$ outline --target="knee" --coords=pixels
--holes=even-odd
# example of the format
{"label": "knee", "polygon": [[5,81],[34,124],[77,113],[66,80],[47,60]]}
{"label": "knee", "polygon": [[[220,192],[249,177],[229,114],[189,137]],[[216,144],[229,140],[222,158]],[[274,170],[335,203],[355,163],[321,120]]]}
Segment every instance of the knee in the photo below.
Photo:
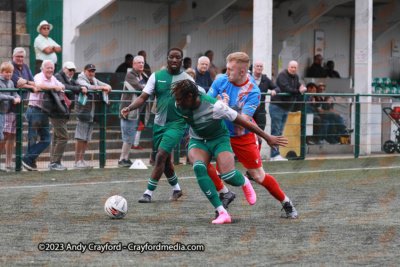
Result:
{"label": "knee", "polygon": [[163,163],[165,163],[169,155],[165,150],[158,150],[156,157],[156,162]]}
{"label": "knee", "polygon": [[69,139],[68,136],[64,136],[60,138],[57,140],[63,143],[67,143]]}
{"label": "knee", "polygon": [[265,173],[262,168],[258,169],[253,169],[253,171],[249,172],[253,179],[258,183],[262,183],[265,177]]}
{"label": "knee", "polygon": [[264,176],[258,174],[254,176],[252,176],[255,181],[260,184],[261,183],[263,182],[264,178]]}
{"label": "knee", "polygon": [[193,163],[193,169],[197,178],[207,176],[207,168],[204,162],[200,161],[197,161]]}

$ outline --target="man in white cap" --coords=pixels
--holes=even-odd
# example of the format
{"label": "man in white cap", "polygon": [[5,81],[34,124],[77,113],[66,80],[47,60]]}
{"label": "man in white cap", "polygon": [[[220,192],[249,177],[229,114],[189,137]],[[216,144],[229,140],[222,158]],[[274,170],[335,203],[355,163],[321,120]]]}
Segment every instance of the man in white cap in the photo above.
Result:
{"label": "man in white cap", "polygon": [[36,38],[34,42],[34,48],[36,56],[36,61],[35,72],[38,73],[41,65],[44,60],[52,60],[55,65],[57,62],[57,57],[56,53],[60,53],[62,50],[61,46],[55,42],[52,38],[48,37],[50,32],[54,26],[48,23],[45,19],[37,26],[37,32],[40,34]]}
{"label": "man in white cap", "polygon": [[[62,165],[61,162],[62,157],[69,138],[68,139],[67,123],[69,119],[69,114],[67,117],[63,114],[53,114],[50,121],[54,129],[52,141],[50,162],[48,166],[49,170],[66,170],[67,168]],[[88,89],[84,86],[79,85],[73,77],[77,68],[73,62],[68,61],[63,64],[63,68],[56,74],[54,76],[64,85],[66,90],[70,90],[74,93],[69,93],[65,94],[61,93],[60,97],[63,96],[69,107],[73,108],[69,106],[75,98],[75,94],[78,95],[79,93],[86,94]]]}

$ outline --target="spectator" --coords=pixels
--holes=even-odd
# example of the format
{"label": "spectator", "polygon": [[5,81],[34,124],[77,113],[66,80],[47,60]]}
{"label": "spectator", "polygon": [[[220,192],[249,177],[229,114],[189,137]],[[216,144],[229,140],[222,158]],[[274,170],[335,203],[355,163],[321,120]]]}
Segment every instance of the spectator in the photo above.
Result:
{"label": "spectator", "polygon": [[208,69],[210,73],[211,77],[212,80],[214,81],[217,74],[220,73],[220,69],[213,64],[214,55],[213,51],[209,50],[205,52],[205,56],[209,58],[210,62],[209,69]]}
{"label": "spectator", "polygon": [[[78,121],[75,134],[76,143],[75,152],[75,159],[74,168],[83,169],[92,168],[92,166],[89,166],[85,160],[84,162],[84,157],[88,141],[91,140],[93,128],[95,120],[95,104],[100,98],[99,94],[95,93],[87,93],[87,103],[84,105],[80,103],[77,95],[75,98],[75,110]],[[87,64],[84,69],[84,71],[78,75],[77,82],[80,85],[85,87],[89,90],[96,90],[105,92],[107,94],[111,90],[111,86],[95,78],[95,73],[96,69],[93,64]]]}
{"label": "spectator", "polygon": [[[26,54],[25,49],[21,47],[16,47],[13,52],[13,58],[11,62],[13,64],[14,68],[12,79],[15,88],[19,88],[30,89],[34,93],[38,92],[37,91],[33,76],[30,69],[28,65],[24,62]],[[15,147],[16,127],[17,129],[16,120],[16,116],[15,114],[17,111],[16,105],[10,102],[9,113],[6,114],[5,121],[5,126],[3,131],[6,143],[6,170],[10,171],[15,170],[15,166],[12,161],[13,152]],[[26,99],[28,94],[26,91],[22,95],[22,99]]]}
{"label": "spectator", "polygon": [[[26,54],[26,52],[24,48],[20,47],[16,47],[13,52],[13,60],[10,62],[14,65],[14,70],[12,79],[15,88],[19,88],[30,89],[33,93],[37,93],[37,89],[35,85],[34,78],[28,65],[24,62]],[[26,99],[27,93],[23,93],[22,99]]]}
{"label": "spectator", "polygon": [[145,51],[143,50],[142,50],[138,52],[138,55],[143,56],[145,63],[143,72],[148,76],[146,77],[150,77],[151,73],[151,69],[149,65],[146,60],[147,59],[147,55]]}
{"label": "spectator", "polygon": [[334,102],[333,98],[329,97],[325,97],[324,102],[326,102],[322,104],[323,113],[322,114],[322,118],[329,121],[329,125],[327,133],[327,141],[331,144],[342,144],[339,140],[340,136],[346,136],[350,134],[355,130],[351,129],[347,129],[345,125],[345,122],[343,118],[343,115],[337,112],[334,108]]}
{"label": "spectator", "polygon": [[187,57],[185,57],[183,61],[183,65],[181,69],[182,71],[186,71],[187,69],[191,68],[192,64],[192,62],[191,58]]}
{"label": "spectator", "polygon": [[[314,136],[307,136],[307,141],[306,141],[308,145],[319,144],[317,145],[326,144],[330,144],[326,140],[328,127],[329,125],[329,121],[322,118],[321,115],[323,112],[322,108],[322,104],[318,96],[315,95],[306,97],[307,107],[307,113],[311,113],[314,114],[313,119],[313,130]],[[317,93],[317,87],[315,83],[308,83],[307,86],[307,93]]]}
{"label": "spectator", "polygon": [[[281,136],[284,130],[289,111],[289,110],[294,103],[298,94],[304,93],[306,91],[306,87],[299,82],[299,78],[297,74],[298,67],[298,63],[295,61],[290,61],[287,68],[278,75],[276,84],[280,89],[282,93],[290,93],[290,96],[280,96],[276,95],[271,98],[271,102],[269,108],[271,119],[271,135],[276,136]],[[286,161],[287,159],[283,158],[280,154],[279,150],[279,146],[276,145],[277,151],[271,149],[271,161]]]}
{"label": "spectator", "polygon": [[127,73],[128,69],[131,68],[132,68],[133,62],[133,55],[129,54],[128,53],[125,57],[125,62],[119,65],[115,72],[120,72]]}
{"label": "spectator", "polygon": [[[22,161],[23,166],[29,171],[37,170],[36,160],[41,153],[50,145],[51,141],[49,122],[48,114],[43,109],[43,105],[42,101],[44,92],[39,92],[37,93],[30,93],[29,106],[26,112],[26,119],[28,122],[29,127],[28,134],[28,144],[27,153],[23,156]],[[44,60],[41,68],[42,72],[35,75],[34,79],[37,89],[50,90],[54,89],[55,92],[59,92],[65,88],[63,84],[61,83],[53,76],[54,72],[54,63],[50,60]],[[37,137],[40,136],[40,142],[37,143]]]}
{"label": "spectator", "polygon": [[312,65],[310,67],[307,72],[307,77],[324,78],[328,77],[327,76],[327,74],[322,66],[323,57],[319,54],[315,56],[314,57],[314,61]]}
{"label": "spectator", "polygon": [[327,63],[326,69],[325,70],[327,74],[327,77],[334,78],[341,78],[338,72],[334,70],[335,65],[333,61],[331,60],[330,59]]}
{"label": "spectator", "polygon": [[[0,89],[0,159],[3,150],[7,142],[14,142],[14,140],[10,138],[10,134],[2,134],[5,127],[6,123],[7,116],[9,112],[10,107],[10,103],[15,105],[20,103],[21,99],[16,92],[4,92]],[[0,72],[0,88],[10,89],[15,87],[11,79],[13,74],[14,67],[12,63],[8,62],[1,63]],[[10,167],[10,162],[6,163],[6,167],[5,171],[10,171],[14,169]],[[5,170],[0,168],[0,172]]]}
{"label": "spectator", "polygon": [[[53,129],[53,135],[50,162],[48,166],[50,170],[64,170],[68,169],[61,164],[61,160],[66,146],[69,139],[68,134],[67,127],[67,123],[69,119],[69,113],[67,116],[64,114],[54,114],[50,119]],[[73,93],[69,93],[66,95],[61,92],[59,96],[62,96],[69,105],[72,103],[71,100],[75,99],[74,94],[78,95],[80,93],[87,94],[87,88],[78,84],[73,77],[76,70],[74,63],[69,61],[64,63],[63,68],[59,72],[54,75],[65,87],[65,89],[73,91]]]}
{"label": "spectator", "polygon": [[209,71],[208,70],[210,62],[209,58],[204,56],[203,56],[198,59],[198,61],[197,68],[195,68],[196,76],[196,84],[201,86],[202,87],[208,92],[209,89],[212,84],[213,80],[212,79]]}
{"label": "spectator", "polygon": [[[254,64],[254,69],[253,76],[255,80],[255,82],[258,86],[262,94],[263,93],[267,93],[269,89],[271,89],[270,94],[271,92],[271,97],[277,95],[275,94],[280,92],[280,90],[278,86],[274,83],[264,74],[262,74],[263,70],[264,70],[262,61],[257,60]],[[263,130],[265,129],[266,121],[265,99],[265,95],[261,95],[261,101],[254,114],[253,117],[259,127]],[[259,138],[259,142],[260,140],[262,138]]]}
{"label": "spectator", "polygon": [[[320,94],[324,94],[325,92],[325,85],[322,83],[320,83],[317,87],[317,93]],[[315,100],[320,103],[321,103],[325,101],[325,97],[323,96],[317,95],[316,97],[315,95]],[[322,106],[321,104],[320,114],[322,114],[323,113]]]}
{"label": "spectator", "polygon": [[188,68],[185,72],[190,75],[193,79],[194,80],[196,80],[196,74],[195,70],[191,69],[193,68]]}
{"label": "spectator", "polygon": [[[123,118],[121,114],[121,110],[129,105],[133,100],[137,98],[137,95],[133,94],[122,94],[121,98],[121,102],[119,110],[121,127],[122,137],[123,141],[122,150],[118,164],[119,167],[130,167],[132,163],[129,158],[129,153],[132,146],[135,142],[135,139],[140,120],[140,114],[143,110],[146,104],[145,104],[139,109],[131,111],[126,117],[126,119]],[[144,60],[143,56],[135,56],[133,63],[133,69],[126,75],[125,82],[124,90],[138,91],[142,91],[146,84],[149,77],[143,72],[144,68]]]}
{"label": "spectator", "polygon": [[36,56],[36,61],[35,72],[38,73],[42,64],[43,60],[51,60],[55,65],[57,62],[57,57],[56,53],[60,53],[62,50],[61,46],[55,42],[52,38],[48,37],[50,32],[53,28],[53,25],[48,23],[46,20],[43,20],[36,29],[39,34],[34,41],[34,48]]}

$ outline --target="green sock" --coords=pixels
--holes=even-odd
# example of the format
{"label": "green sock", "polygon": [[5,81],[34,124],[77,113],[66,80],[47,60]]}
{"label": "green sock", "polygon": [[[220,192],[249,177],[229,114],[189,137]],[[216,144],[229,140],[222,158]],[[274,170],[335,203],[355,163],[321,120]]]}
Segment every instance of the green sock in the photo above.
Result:
{"label": "green sock", "polygon": [[175,172],[173,176],[169,178],[167,177],[168,182],[171,186],[175,186],[178,182],[178,178]]}
{"label": "green sock", "polygon": [[218,194],[215,186],[211,179],[207,174],[207,167],[206,167],[204,162],[200,161],[196,161],[193,165],[193,168],[197,178],[198,183],[201,189],[206,196],[215,208],[216,208],[222,205],[222,204],[218,196]]}
{"label": "green sock", "polygon": [[221,175],[221,179],[227,183],[234,186],[243,186],[245,182],[245,180],[243,176],[239,171],[235,170],[232,171]]}
{"label": "green sock", "polygon": [[150,178],[148,184],[147,189],[151,191],[154,191],[157,187],[159,181],[154,180]]}

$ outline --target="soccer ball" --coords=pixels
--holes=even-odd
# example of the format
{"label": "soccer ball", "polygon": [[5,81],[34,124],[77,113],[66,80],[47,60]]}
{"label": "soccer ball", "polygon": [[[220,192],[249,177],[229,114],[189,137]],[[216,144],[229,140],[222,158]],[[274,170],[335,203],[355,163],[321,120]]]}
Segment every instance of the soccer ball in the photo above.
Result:
{"label": "soccer ball", "polygon": [[107,200],[104,207],[105,211],[106,214],[111,218],[116,219],[120,219],[124,217],[126,215],[127,211],[127,203],[126,199],[121,196],[117,195],[114,195],[107,199]]}

